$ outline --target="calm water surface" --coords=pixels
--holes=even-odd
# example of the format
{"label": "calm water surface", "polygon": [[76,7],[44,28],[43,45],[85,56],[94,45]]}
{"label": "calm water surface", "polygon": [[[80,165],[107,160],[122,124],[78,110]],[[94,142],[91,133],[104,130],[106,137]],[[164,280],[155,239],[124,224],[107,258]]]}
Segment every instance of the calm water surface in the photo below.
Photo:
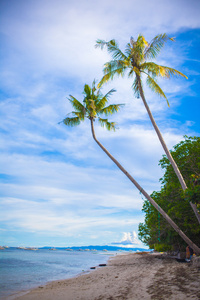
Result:
{"label": "calm water surface", "polygon": [[0,251],[0,300],[6,296],[9,296],[19,291],[30,289],[54,280],[59,280],[69,278],[77,275],[85,271],[88,271],[92,266],[96,266],[101,263],[106,263],[110,255],[114,255],[114,253],[107,254],[102,252],[82,251],[73,251],[59,250],[53,251],[41,249],[36,251],[17,249],[6,249]]}

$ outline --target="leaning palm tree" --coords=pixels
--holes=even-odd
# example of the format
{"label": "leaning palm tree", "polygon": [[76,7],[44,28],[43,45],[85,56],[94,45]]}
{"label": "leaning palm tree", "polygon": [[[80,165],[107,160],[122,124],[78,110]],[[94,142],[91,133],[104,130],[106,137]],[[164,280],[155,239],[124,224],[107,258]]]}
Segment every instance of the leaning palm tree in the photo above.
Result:
{"label": "leaning palm tree", "polygon": [[[141,97],[150,119],[165,152],[178,178],[183,190],[187,190],[187,186],[180,171],[169,150],[155,121],[145,98],[142,81],[142,75],[146,75],[146,83],[152,90],[160,96],[165,98],[169,106],[169,103],[165,94],[158,84],[156,78],[162,77],[165,78],[169,78],[172,76],[181,76],[187,78],[184,74],[172,68],[159,65],[151,61],[151,60],[155,58],[168,40],[174,41],[174,39],[169,37],[165,34],[157,35],[149,44],[145,39],[143,35],[139,35],[136,41],[131,37],[130,41],[127,45],[124,53],[119,49],[118,43],[114,39],[107,42],[103,40],[97,40],[95,47],[99,47],[102,49],[106,46],[108,51],[112,56],[113,59],[105,64],[103,69],[104,75],[99,84],[99,88],[108,81],[113,79],[115,75],[124,76],[126,71],[128,71],[128,77],[134,76],[134,79],[132,87],[135,94],[138,98]],[[198,214],[194,204],[190,203],[197,216]],[[198,219],[200,223],[200,215]]]}
{"label": "leaning palm tree", "polygon": [[122,105],[123,104],[114,104],[106,106],[108,103],[108,99],[111,94],[115,91],[114,89],[110,90],[106,95],[103,95],[100,90],[95,88],[95,83],[94,81],[91,88],[87,83],[84,87],[84,98],[82,103],[74,97],[71,94],[68,99],[72,105],[75,110],[71,112],[71,116],[67,116],[63,121],[64,124],[68,126],[74,126],[78,125],[87,118],[90,120],[91,128],[92,135],[95,141],[106,154],[129,179],[136,187],[150,202],[163,216],[167,221],[191,248],[193,248],[196,253],[200,255],[200,248],[191,241],[180,229],[166,213],[162,209],[147,193],[137,182],[122,166],[108,151],[97,139],[95,134],[94,127],[94,121],[97,119],[100,123],[101,126],[105,127],[109,130],[116,130],[116,122],[109,122],[107,118],[102,118],[103,115],[107,116],[114,113],[118,112]]}

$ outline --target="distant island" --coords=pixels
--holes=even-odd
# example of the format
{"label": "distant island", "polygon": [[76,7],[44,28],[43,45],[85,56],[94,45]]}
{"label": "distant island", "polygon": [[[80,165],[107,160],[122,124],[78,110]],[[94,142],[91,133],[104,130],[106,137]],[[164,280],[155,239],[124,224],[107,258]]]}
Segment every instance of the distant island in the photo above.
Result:
{"label": "distant island", "polygon": [[16,247],[0,246],[0,250],[8,249],[12,249],[31,250],[43,250],[41,249],[48,250],[58,250],[77,251],[127,251],[138,252],[149,251],[149,249],[141,248],[135,247],[137,248],[127,247],[112,246],[106,245],[101,246],[99,245],[91,245],[89,246],[75,246],[69,247],[71,246],[61,247],[54,247],[50,246],[38,247],[24,247],[20,246]]}
{"label": "distant island", "polygon": [[102,251],[106,250],[107,251],[134,251],[132,252],[141,251],[149,251],[149,249],[141,248],[135,247],[137,248],[128,247],[130,248],[124,247],[115,246],[103,245],[104,246],[96,245],[92,245],[88,246],[81,246],[63,247],[48,247],[48,246],[40,248],[38,249],[47,249],[68,250],[72,250],[79,251],[77,250],[87,251],[87,250],[91,251],[93,250]]}

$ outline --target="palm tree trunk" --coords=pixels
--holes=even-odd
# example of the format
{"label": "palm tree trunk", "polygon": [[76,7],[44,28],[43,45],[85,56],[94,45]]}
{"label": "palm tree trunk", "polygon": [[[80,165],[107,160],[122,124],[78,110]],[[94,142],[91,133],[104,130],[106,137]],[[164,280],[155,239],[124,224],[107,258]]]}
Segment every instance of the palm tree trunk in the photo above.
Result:
{"label": "palm tree trunk", "polygon": [[197,209],[196,204],[192,203],[191,201],[190,204],[194,212],[199,223],[200,225],[200,214],[199,214]]}
{"label": "palm tree trunk", "polygon": [[173,221],[164,211],[148,194],[145,190],[142,189],[142,188],[137,182],[122,166],[107,150],[97,139],[95,134],[94,129],[93,118],[90,119],[91,123],[91,127],[92,135],[95,141],[100,147],[107,155],[117,166],[129,179],[144,196],[145,198],[149,200],[149,201],[156,209],[166,220],[182,238],[194,251],[197,255],[200,255],[200,248],[189,239]]}
{"label": "palm tree trunk", "polygon": [[141,97],[148,114],[154,128],[157,134],[163,148],[178,178],[183,190],[187,190],[187,186],[180,171],[173,158],[169,150],[168,149],[167,145],[166,145],[161,133],[155,121],[147,103],[145,99],[141,83],[141,80],[139,76],[137,74],[137,79],[138,79],[140,95]]}
{"label": "palm tree trunk", "polygon": [[[138,74],[137,76],[136,74],[139,85],[140,96],[141,96],[143,102],[148,114],[154,128],[160,141],[163,148],[166,154],[166,155],[170,162],[178,178],[183,190],[185,191],[187,188],[187,186],[181,173],[169,150],[166,144],[158,127],[155,121],[147,103],[145,99],[141,83],[141,80]],[[197,208],[195,204],[192,205],[191,201],[190,204],[200,224],[200,216],[197,210]]]}

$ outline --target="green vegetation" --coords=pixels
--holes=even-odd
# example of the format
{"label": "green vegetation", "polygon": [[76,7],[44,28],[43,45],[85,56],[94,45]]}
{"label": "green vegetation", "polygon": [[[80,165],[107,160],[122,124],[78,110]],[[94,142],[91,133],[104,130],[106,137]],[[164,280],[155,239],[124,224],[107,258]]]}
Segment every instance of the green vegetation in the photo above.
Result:
{"label": "green vegetation", "polygon": [[[178,165],[180,170],[184,177],[188,187],[184,192],[180,187],[179,182],[167,157],[165,155],[160,161],[161,168],[165,170],[164,176],[160,179],[162,186],[160,192],[153,192],[151,196],[165,211],[195,244],[200,245],[200,227],[197,220],[192,213],[190,202],[196,204],[197,209],[200,210],[200,137],[189,137],[185,136],[185,140],[174,146],[174,150],[171,152]],[[162,217],[156,209],[146,200],[143,206],[143,210],[146,214],[144,223],[139,223],[139,237],[146,245],[159,251],[174,250],[180,249],[185,250],[186,243],[180,237]]]}

